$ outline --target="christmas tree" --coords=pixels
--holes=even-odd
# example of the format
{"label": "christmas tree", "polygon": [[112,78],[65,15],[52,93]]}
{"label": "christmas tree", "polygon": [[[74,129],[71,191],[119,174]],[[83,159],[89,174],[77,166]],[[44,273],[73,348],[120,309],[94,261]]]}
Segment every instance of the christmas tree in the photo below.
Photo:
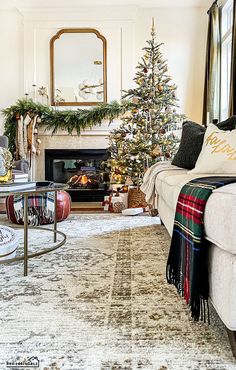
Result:
{"label": "christmas tree", "polygon": [[184,117],[176,112],[177,103],[176,92],[176,85],[171,83],[171,78],[167,73],[168,69],[166,60],[163,60],[160,50],[161,44],[156,43],[156,36],[153,22],[151,34],[151,39],[147,42],[147,46],[143,48],[145,54],[144,55],[136,68],[136,74],[134,79],[136,87],[125,92],[122,98],[122,105],[127,101],[127,111],[123,116],[121,125],[116,129],[111,132],[109,139],[109,148],[111,155],[107,165],[111,167],[111,182],[120,182],[122,177],[131,179],[134,185],[140,185],[146,169],[158,161],[170,160],[176,152],[179,140],[174,131],[179,128]]}

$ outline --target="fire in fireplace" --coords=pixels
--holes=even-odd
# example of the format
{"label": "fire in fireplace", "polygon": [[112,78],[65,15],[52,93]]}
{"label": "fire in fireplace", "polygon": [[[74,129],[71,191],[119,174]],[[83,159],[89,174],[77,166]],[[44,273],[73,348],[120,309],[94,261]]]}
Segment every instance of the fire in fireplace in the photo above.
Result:
{"label": "fire in fireplace", "polygon": [[75,175],[70,178],[68,182],[68,186],[69,185],[71,189],[77,189],[81,188],[90,189],[98,189],[99,187],[99,181],[93,176],[91,176],[86,174],[83,174],[79,175]]}
{"label": "fire in fireplace", "polygon": [[103,163],[107,158],[107,151],[102,149],[88,149],[84,150],[70,149],[53,149],[49,150],[45,150],[45,169],[46,179],[61,183],[66,183],[70,186],[68,190],[74,201],[102,201],[104,196],[106,194],[109,181],[109,174],[104,169]]}

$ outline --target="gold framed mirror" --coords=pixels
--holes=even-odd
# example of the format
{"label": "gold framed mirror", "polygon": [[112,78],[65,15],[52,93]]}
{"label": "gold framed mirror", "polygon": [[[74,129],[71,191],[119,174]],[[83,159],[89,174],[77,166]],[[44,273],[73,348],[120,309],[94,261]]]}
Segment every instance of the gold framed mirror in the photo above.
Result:
{"label": "gold framed mirror", "polygon": [[60,30],[50,39],[50,80],[51,104],[55,106],[87,106],[96,105],[103,102],[107,102],[107,45],[105,37],[96,29],[88,28],[69,28]]}

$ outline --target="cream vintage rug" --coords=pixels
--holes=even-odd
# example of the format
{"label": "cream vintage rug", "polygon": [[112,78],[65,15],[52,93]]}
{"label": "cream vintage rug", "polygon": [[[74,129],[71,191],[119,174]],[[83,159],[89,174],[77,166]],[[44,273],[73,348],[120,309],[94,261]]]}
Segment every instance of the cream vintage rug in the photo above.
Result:
{"label": "cream vintage rug", "polygon": [[[119,215],[84,215],[74,215],[59,225],[59,229],[67,233],[68,237],[67,244],[55,252],[30,261],[28,278],[22,276],[23,268],[22,263],[0,266],[0,370],[6,369],[6,361],[15,361],[35,356],[40,360],[39,369],[68,370],[166,370],[203,369],[220,370],[236,369],[236,362],[232,357],[225,329],[214,312],[211,313],[212,319],[211,325],[192,322],[189,318],[187,309],[183,301],[177,295],[174,287],[167,284],[165,280],[165,268],[170,240],[165,228],[158,224],[158,219],[147,216],[126,217]],[[32,245],[36,243],[47,244],[51,242],[51,238],[46,233],[31,231],[30,241]],[[4,216],[0,217],[1,224],[6,224]]]}

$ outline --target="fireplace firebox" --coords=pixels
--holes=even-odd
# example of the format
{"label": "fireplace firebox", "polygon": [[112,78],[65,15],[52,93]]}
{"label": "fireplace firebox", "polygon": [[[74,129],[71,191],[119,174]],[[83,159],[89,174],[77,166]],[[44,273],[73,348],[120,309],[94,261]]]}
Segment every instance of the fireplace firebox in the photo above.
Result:
{"label": "fireplace firebox", "polygon": [[68,191],[71,196],[73,202],[83,202],[102,201],[107,193],[107,191],[109,180],[109,174],[104,169],[103,163],[107,158],[107,149],[45,149],[45,179],[59,183],[68,183],[69,187]]}

